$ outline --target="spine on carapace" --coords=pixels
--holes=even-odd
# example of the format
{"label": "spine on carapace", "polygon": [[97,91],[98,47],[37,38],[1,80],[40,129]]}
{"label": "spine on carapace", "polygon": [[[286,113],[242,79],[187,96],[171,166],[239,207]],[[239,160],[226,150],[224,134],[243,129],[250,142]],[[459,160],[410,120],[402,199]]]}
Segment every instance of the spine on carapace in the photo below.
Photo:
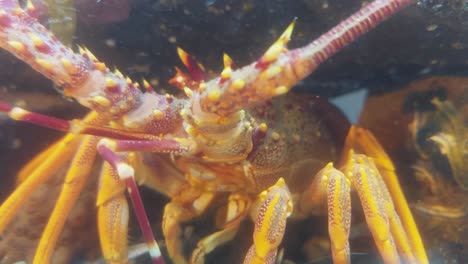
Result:
{"label": "spine on carapace", "polygon": [[354,14],[308,45],[288,52],[286,46],[292,31],[291,25],[259,60],[249,65],[234,71],[224,71],[219,78],[201,84],[198,99],[203,111],[225,116],[259,102],[268,100],[275,96],[281,95],[287,92],[296,84],[312,73],[317,67],[348,44],[375,27],[383,21],[414,2],[414,0],[377,0],[368,4]]}

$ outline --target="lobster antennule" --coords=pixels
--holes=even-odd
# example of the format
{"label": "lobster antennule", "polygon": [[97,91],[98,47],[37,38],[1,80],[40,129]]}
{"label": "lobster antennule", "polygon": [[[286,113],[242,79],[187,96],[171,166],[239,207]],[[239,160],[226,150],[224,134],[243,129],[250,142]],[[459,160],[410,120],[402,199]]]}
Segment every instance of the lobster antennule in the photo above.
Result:
{"label": "lobster antennule", "polygon": [[267,51],[258,61],[232,72],[228,75],[222,73],[220,77],[206,83],[206,89],[200,92],[200,96],[195,97],[203,111],[212,113],[222,116],[228,116],[237,111],[250,106],[256,103],[265,101],[288,92],[292,87],[315,71],[317,67],[348,44],[352,42],[400,10],[416,1],[414,0],[377,0],[368,4],[351,16],[308,45],[304,47],[289,51],[285,48],[293,29],[294,21],[282,35]]}

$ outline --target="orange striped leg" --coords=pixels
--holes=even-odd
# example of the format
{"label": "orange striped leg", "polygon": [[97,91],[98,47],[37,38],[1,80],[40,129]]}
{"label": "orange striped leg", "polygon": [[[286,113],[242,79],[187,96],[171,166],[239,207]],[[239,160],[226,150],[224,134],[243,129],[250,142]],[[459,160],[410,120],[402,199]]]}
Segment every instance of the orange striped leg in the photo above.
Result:
{"label": "orange striped leg", "polygon": [[253,238],[254,242],[250,248],[244,260],[244,264],[271,264],[276,263],[277,250],[283,238],[286,225],[287,218],[291,215],[293,208],[291,195],[282,177],[277,182],[277,183],[260,194],[258,200],[254,203],[252,212],[255,223]]}
{"label": "orange striped leg", "polygon": [[328,228],[331,244],[332,257],[335,264],[340,263],[350,263],[349,235],[351,214],[351,205],[350,198],[351,184],[342,172],[334,168],[332,163],[329,163],[318,173],[310,186],[300,198],[299,203],[296,207],[298,214],[305,215],[315,208],[320,208],[322,203],[327,203],[328,209]]}
{"label": "orange striped leg", "polygon": [[92,166],[95,160],[96,152],[96,146],[98,138],[93,136],[83,136],[83,140],[77,151],[66,176],[64,184],[54,209],[40,240],[33,263],[38,264],[49,263],[58,238],[69,213],[79,196],[91,172]]}
{"label": "orange striped leg", "polygon": [[126,187],[124,182],[120,180],[116,172],[107,161],[103,166],[102,172],[100,178],[100,187],[98,191],[97,201],[98,211],[98,219],[99,235],[104,258],[107,263],[126,263],[128,260],[128,230],[129,210],[127,201],[125,195]]}
{"label": "orange striped leg", "polygon": [[[387,187],[396,208],[397,213],[401,217],[404,230],[408,235],[411,248],[418,262],[423,264],[428,262],[427,255],[419,232],[400,185],[396,174],[394,165],[377,140],[370,131],[352,126],[349,132],[346,141],[346,150],[354,149],[357,152],[365,154],[373,159],[384,182]],[[344,153],[349,153],[349,150]]]}
{"label": "orange striped leg", "polygon": [[[39,155],[39,158],[32,161],[39,167],[33,168],[28,164],[23,171],[20,177],[24,180],[0,207],[0,234],[3,232],[18,210],[39,185],[46,181],[61,167],[70,160],[80,142],[79,138],[71,134],[68,134],[56,144],[47,149]],[[39,164],[39,160],[43,161]]]}

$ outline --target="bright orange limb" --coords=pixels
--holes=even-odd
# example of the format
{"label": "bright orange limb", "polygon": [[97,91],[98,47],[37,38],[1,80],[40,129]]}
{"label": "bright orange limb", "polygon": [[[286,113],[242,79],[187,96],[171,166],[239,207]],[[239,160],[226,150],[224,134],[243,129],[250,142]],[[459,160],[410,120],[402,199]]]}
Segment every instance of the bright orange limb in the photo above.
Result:
{"label": "bright orange limb", "polygon": [[125,195],[126,188],[124,182],[121,181],[118,176],[108,163],[104,163],[102,172],[100,178],[100,188],[98,192],[97,204],[98,208],[98,219],[99,235],[104,258],[107,263],[126,263],[128,260],[128,230],[129,210],[127,201]]}
{"label": "bright orange limb", "polygon": [[125,183],[127,190],[129,196],[141,230],[145,241],[148,247],[148,251],[154,264],[164,264],[165,261],[161,254],[160,248],[156,241],[150,225],[137,184],[135,178],[135,172],[133,166],[129,164],[126,157],[124,158],[117,154],[114,147],[115,146],[114,142],[102,138],[97,145],[97,150],[102,158],[112,166],[121,180]]}
{"label": "bright orange limb", "polygon": [[353,149],[357,152],[365,154],[373,159],[390,193],[399,216],[401,217],[403,226],[410,239],[411,246],[415,256],[419,263],[428,263],[427,255],[420,235],[418,229],[401,188],[396,174],[394,166],[390,159],[378,142],[376,138],[367,130],[352,126],[346,140],[346,152],[347,154],[349,149]]}
{"label": "bright orange limb", "polygon": [[95,160],[96,152],[96,146],[98,138],[91,136],[84,136],[83,140],[76,153],[70,166],[70,168],[66,176],[64,184],[54,209],[40,240],[33,263],[38,264],[45,263],[49,263],[58,238],[71,209],[72,209],[82,190],[88,178]]}
{"label": "bright orange limb", "polygon": [[381,189],[383,198],[383,202],[390,225],[390,231],[394,238],[395,243],[401,256],[405,259],[406,263],[416,263],[415,257],[411,247],[410,241],[404,228],[401,222],[401,220],[395,209],[392,199],[385,182],[383,180],[379,170],[376,167],[372,160],[368,159],[371,164],[366,165],[375,171],[377,176],[376,178]]}
{"label": "bright orange limb", "polygon": [[49,156],[53,155],[53,154],[62,143],[63,145],[63,140],[66,138],[64,137],[51,145],[37,155],[25,165],[20,170],[17,175],[16,180],[17,185],[21,184],[22,182],[32,174],[33,174],[36,169],[43,163],[47,160]]}
{"label": "bright orange limb", "polygon": [[165,238],[167,250],[173,263],[179,263],[177,264],[187,263],[183,253],[182,229],[181,224],[192,219],[197,216],[201,215],[206,210],[213,200],[215,198],[213,193],[207,192],[202,193],[189,188],[187,191],[183,190],[178,196],[173,197],[172,201],[165,206],[163,218],[163,231]]}
{"label": "bright orange limb", "polygon": [[204,238],[198,242],[196,247],[192,254],[190,262],[192,264],[200,264],[205,263],[205,256],[219,246],[232,240],[235,236],[237,234],[238,226],[230,226],[230,227],[223,229],[212,234]]}
{"label": "bright orange limb", "polygon": [[190,263],[193,264],[198,264],[205,263],[205,256],[219,246],[233,239],[237,233],[240,224],[246,215],[250,204],[250,198],[236,194],[232,194],[229,198],[229,202],[227,208],[225,221],[223,224],[223,229],[207,236],[198,242],[196,247],[192,253]]}
{"label": "bright orange limb", "polygon": [[[36,190],[38,186],[48,180],[64,163],[68,162],[74,153],[80,140],[70,133],[62,139],[55,145],[52,146],[53,150],[46,150],[42,153],[50,154],[45,158],[41,164],[33,170],[28,166],[23,173],[29,172],[32,174],[28,176],[23,176],[25,179],[0,207],[0,233],[2,233],[10,222],[17,211],[28,197]],[[35,162],[43,158],[39,158],[38,160],[34,160],[34,164]]]}
{"label": "bright orange limb", "polygon": [[350,263],[349,234],[350,229],[351,207],[350,190],[351,192],[350,182],[341,171],[334,168],[332,163],[330,163],[319,172],[311,185],[302,196],[298,206],[299,214],[306,214],[314,208],[319,208],[326,198],[328,209],[328,229],[331,242],[332,257],[335,264],[342,263]]}
{"label": "bright orange limb", "polygon": [[352,181],[353,185],[357,192],[362,205],[368,226],[373,236],[377,247],[384,260],[385,263],[400,263],[399,255],[394,242],[393,236],[390,230],[390,223],[385,206],[385,200],[381,185],[377,178],[379,177],[378,172],[372,168],[373,166],[367,157],[363,155],[356,155],[351,151],[348,163],[345,168],[346,172],[345,172]]}
{"label": "bright orange limb", "polygon": [[320,208],[320,204],[327,200],[328,206],[328,212],[329,232],[334,263],[350,263],[350,253],[348,240],[350,227],[351,209],[350,195],[351,185],[357,190],[366,218],[367,223],[385,263],[399,263],[399,254],[409,263],[414,263],[415,259],[408,237],[394,208],[393,201],[378,169],[372,159],[362,154],[356,154],[351,150],[346,157],[346,165],[343,173],[335,169],[331,162],[319,172],[311,185],[299,198],[299,203],[296,207],[295,216],[302,216],[306,215],[315,208]]}
{"label": "bright orange limb", "polygon": [[280,178],[276,184],[261,193],[258,199],[253,206],[254,218],[255,224],[253,238],[254,242],[248,252],[244,261],[244,264],[272,264],[276,262],[277,249],[283,238],[287,219],[291,214],[293,209],[292,198],[283,178]]}
{"label": "bright orange limb", "polygon": [[[16,181],[18,186],[21,183],[32,174],[36,171],[36,169],[52,155],[58,147],[64,144],[68,144],[67,141],[67,136],[69,141],[74,136],[70,134],[54,143],[46,149],[37,155],[22,168],[18,173]],[[91,124],[98,122],[99,118],[95,112],[92,112],[86,116],[83,122]],[[71,149],[73,147],[69,146]]]}

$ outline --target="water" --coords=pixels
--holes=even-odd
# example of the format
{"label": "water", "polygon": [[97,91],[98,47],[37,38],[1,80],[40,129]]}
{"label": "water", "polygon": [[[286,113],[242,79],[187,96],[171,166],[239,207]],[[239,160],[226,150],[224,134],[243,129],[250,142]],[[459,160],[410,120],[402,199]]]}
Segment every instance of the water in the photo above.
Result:
{"label": "water", "polygon": [[[419,5],[410,7],[348,47],[328,61],[311,76],[299,84],[293,92],[333,97],[355,90],[366,89],[372,98],[364,108],[361,123],[372,130],[381,141],[396,164],[403,187],[412,209],[422,204],[430,208],[438,207],[465,210],[466,192],[455,183],[447,166],[440,168],[428,167],[429,172],[443,179],[437,182],[439,192],[434,193],[427,182],[421,181],[413,167],[431,162],[414,149],[408,127],[412,120],[412,114],[402,112],[402,104],[411,92],[439,88],[449,91],[458,111],[464,115],[466,111],[466,92],[468,85],[466,61],[466,7],[463,1],[421,1]],[[111,68],[116,67],[137,82],[145,77],[157,90],[180,94],[179,90],[166,84],[175,73],[174,66],[184,68],[177,57],[176,46],[182,47],[214,73],[222,71],[222,53],[226,52],[233,58],[236,65],[243,66],[257,59],[280,34],[294,18],[298,18],[290,46],[299,47],[311,41],[359,8],[361,1],[353,0],[328,1],[318,0],[287,1],[283,0],[261,1],[255,0],[225,1],[205,1],[169,0],[164,1],[136,0],[129,2],[128,15],[123,14],[113,19],[83,19],[78,12],[74,42],[86,46]],[[3,51],[0,55],[0,71],[1,89],[5,92],[0,97],[13,103],[26,99],[26,108],[59,117],[72,118],[83,115],[82,108],[66,100],[53,89],[51,83]],[[466,263],[468,256],[468,231],[466,215],[456,218],[443,217],[415,210],[415,216],[430,258],[437,263]],[[0,145],[2,180],[0,195],[2,199],[11,191],[16,171],[36,153],[50,144],[60,134],[28,125],[2,122],[0,142],[14,142]],[[285,258],[301,264],[330,255],[327,246],[321,251],[309,244],[310,239],[327,236],[325,217],[313,217],[293,224],[287,229]],[[352,203],[356,211],[352,224],[351,248],[353,252],[363,252],[375,257],[376,251],[364,224],[360,204]],[[245,250],[251,243],[251,227],[246,223],[236,240],[213,254],[210,260],[215,263],[224,257],[235,263],[245,254]],[[213,229],[204,220],[186,224],[187,252],[196,245],[197,241]],[[163,203],[151,207],[151,203],[163,199],[149,191],[144,204],[153,212],[155,232],[159,232]],[[133,219],[131,243],[142,242]],[[28,244],[22,250],[31,255],[35,247]],[[436,163],[443,163],[446,156],[438,154]],[[77,250],[78,259],[82,259],[83,251]],[[69,7],[83,13],[79,7]],[[447,198],[452,193],[456,200]],[[45,97],[52,98],[45,103]]]}

